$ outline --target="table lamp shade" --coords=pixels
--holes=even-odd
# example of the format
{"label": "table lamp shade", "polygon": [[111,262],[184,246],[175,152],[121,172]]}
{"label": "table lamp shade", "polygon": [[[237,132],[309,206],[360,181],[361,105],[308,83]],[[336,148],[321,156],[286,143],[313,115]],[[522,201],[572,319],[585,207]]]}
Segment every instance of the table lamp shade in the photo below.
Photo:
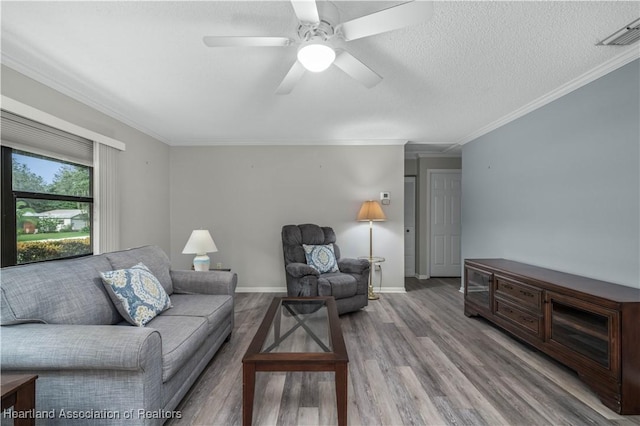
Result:
{"label": "table lamp shade", "polygon": [[184,254],[196,254],[193,263],[195,271],[204,271],[209,270],[210,260],[206,253],[218,251],[209,231],[207,230],[194,230],[186,244],[182,252]]}
{"label": "table lamp shade", "polygon": [[357,216],[357,221],[385,221],[386,217],[383,211],[379,202],[369,200],[371,201],[366,201],[362,204],[359,212]]}

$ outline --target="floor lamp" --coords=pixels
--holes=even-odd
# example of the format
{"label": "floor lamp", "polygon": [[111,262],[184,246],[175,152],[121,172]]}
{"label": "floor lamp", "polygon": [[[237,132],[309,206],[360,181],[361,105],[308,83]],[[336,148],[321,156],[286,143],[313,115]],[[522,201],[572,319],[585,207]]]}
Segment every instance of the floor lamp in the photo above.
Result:
{"label": "floor lamp", "polygon": [[370,272],[368,292],[368,300],[378,300],[380,296],[375,294],[373,288],[373,270],[375,266],[372,262],[373,257],[372,244],[373,221],[385,221],[386,217],[379,202],[370,200],[363,203],[357,216],[357,221],[369,221],[370,250],[369,252]]}

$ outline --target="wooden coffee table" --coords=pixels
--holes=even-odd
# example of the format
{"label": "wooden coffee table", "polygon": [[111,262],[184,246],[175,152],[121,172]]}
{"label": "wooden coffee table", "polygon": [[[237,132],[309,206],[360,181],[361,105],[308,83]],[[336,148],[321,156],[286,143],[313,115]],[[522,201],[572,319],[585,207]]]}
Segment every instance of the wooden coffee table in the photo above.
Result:
{"label": "wooden coffee table", "polygon": [[[38,376],[26,374],[0,374],[1,400],[1,408],[3,411],[13,406],[15,411],[29,414],[31,411],[35,410],[35,383]],[[31,416],[26,417],[16,417],[13,425],[20,426],[35,425],[35,417]]]}
{"label": "wooden coffee table", "polygon": [[347,402],[348,358],[334,298],[330,297],[280,297],[273,300],[264,318],[243,359],[243,425],[248,426],[252,424],[256,372],[287,371],[333,371],[335,375],[338,425],[347,425]]}

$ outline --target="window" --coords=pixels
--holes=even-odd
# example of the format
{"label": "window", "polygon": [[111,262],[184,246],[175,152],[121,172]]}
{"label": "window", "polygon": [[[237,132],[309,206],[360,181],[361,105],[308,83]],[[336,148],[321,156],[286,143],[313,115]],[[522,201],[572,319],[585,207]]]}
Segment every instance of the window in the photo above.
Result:
{"label": "window", "polygon": [[93,171],[92,167],[2,146],[2,266],[12,265],[92,254]]}
{"label": "window", "polygon": [[[76,234],[74,239],[58,232],[57,238],[49,241],[50,245],[59,244],[54,240],[76,240],[63,242],[71,249],[62,255],[67,257],[85,254],[103,253],[120,249],[119,200],[119,177],[118,173],[119,153],[126,149],[125,144],[14,100],[3,95],[0,113],[0,143],[2,150],[0,169],[0,205],[2,212],[1,252],[2,266],[18,264],[18,233],[21,240],[41,237],[41,230],[35,233],[36,225],[51,223],[50,219],[55,219],[55,228],[70,227],[69,232],[81,232],[86,221],[88,228],[88,247],[78,248],[79,240],[87,237]],[[40,208],[46,202],[55,202],[59,205],[52,210],[77,210],[57,217],[51,211]],[[40,260],[58,258],[49,255],[36,257]],[[61,174],[60,181],[53,185],[56,172]],[[14,189],[14,162],[16,169],[16,177]]]}

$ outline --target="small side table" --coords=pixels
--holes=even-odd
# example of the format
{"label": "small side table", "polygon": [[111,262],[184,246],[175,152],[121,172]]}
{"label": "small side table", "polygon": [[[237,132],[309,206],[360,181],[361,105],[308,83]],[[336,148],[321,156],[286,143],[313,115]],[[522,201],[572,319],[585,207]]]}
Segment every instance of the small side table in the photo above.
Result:
{"label": "small side table", "polygon": [[368,260],[371,266],[370,273],[369,285],[368,290],[368,300],[377,300],[381,297],[374,292],[373,284],[375,272],[375,267],[378,266],[380,267],[380,271],[379,288],[381,292],[382,280],[382,274],[381,263],[385,261],[385,258],[373,256],[374,257],[365,256],[361,256],[357,259],[363,259]]}
{"label": "small side table", "polygon": [[[231,268],[223,268],[211,267],[210,266],[209,271],[225,271],[230,272],[231,270]],[[191,270],[194,270],[194,267],[192,266]]]}
{"label": "small side table", "polygon": [[5,374],[0,375],[1,399],[1,408],[3,411],[11,407],[17,412],[27,412],[32,411],[34,415],[29,418],[22,418],[18,417],[14,418],[14,426],[31,426],[35,424],[35,383],[38,375],[16,374]]}

